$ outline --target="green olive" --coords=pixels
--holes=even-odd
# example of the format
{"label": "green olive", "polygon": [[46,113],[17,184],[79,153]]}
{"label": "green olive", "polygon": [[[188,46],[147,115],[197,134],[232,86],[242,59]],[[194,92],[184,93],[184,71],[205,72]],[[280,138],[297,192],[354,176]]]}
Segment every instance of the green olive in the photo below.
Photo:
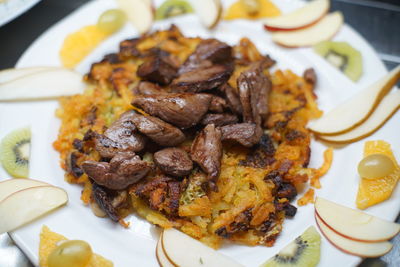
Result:
{"label": "green olive", "polygon": [[118,9],[111,9],[106,11],[101,14],[98,20],[97,25],[99,29],[107,33],[113,33],[117,31],[125,24],[126,18],[125,13],[122,11]]}
{"label": "green olive", "polygon": [[392,160],[387,156],[383,154],[372,154],[368,156],[367,156],[359,162],[358,167],[358,172],[361,177],[368,179],[374,179],[383,177],[388,175],[394,171],[395,167],[395,166]]}
{"label": "green olive", "polygon": [[87,242],[79,240],[72,240],[64,242],[60,245],[49,255],[48,260],[48,267],[83,267],[87,265],[93,255],[92,250],[90,246]]}

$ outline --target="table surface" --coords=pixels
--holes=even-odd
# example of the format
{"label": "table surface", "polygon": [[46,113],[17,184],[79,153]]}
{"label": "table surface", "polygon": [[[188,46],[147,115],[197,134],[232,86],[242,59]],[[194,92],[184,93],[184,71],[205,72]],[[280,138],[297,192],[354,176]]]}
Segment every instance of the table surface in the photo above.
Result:
{"label": "table surface", "polygon": [[[354,28],[371,43],[389,70],[400,64],[400,0],[383,0],[379,1],[369,0],[332,0],[332,9],[342,11],[346,19],[346,22]],[[9,68],[13,67],[18,59],[34,40],[49,27],[89,0],[70,0],[66,1],[52,0],[42,0],[40,3],[13,21],[1,27],[0,28],[0,69]],[[32,265],[19,249],[14,244],[7,234],[0,235],[0,267],[32,267]],[[400,234],[392,240],[394,246],[391,252],[381,258],[364,260],[359,267],[376,267],[381,266],[396,267],[400,266]],[[400,215],[396,220],[400,223]],[[26,25],[30,25],[28,31]]]}

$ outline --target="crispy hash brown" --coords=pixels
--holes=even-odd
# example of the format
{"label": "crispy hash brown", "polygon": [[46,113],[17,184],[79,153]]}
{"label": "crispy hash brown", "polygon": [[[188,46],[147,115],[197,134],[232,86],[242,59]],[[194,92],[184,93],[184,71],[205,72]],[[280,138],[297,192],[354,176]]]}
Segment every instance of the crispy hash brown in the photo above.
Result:
{"label": "crispy hash brown", "polygon": [[[310,157],[310,134],[306,128],[307,121],[322,115],[316,106],[313,81],[296,75],[289,70],[270,73],[269,68],[275,63],[272,59],[261,54],[249,39],[244,38],[231,49],[234,60],[231,64],[231,75],[227,83],[238,95],[237,81],[242,72],[249,69],[253,62],[264,61],[262,73],[273,83],[267,98],[268,111],[262,121],[263,133],[258,143],[250,148],[228,140],[223,142],[221,166],[219,176],[213,189],[206,186],[207,174],[200,168],[195,166],[191,172],[182,179],[176,179],[161,174],[159,168],[154,168],[142,179],[123,190],[111,190],[98,185],[82,169],[83,162],[104,160],[97,150],[93,136],[101,134],[126,111],[134,109],[140,114],[147,116],[146,112],[130,103],[137,97],[137,88],[141,78],[137,75],[139,66],[153,59],[154,54],[167,54],[170,65],[179,68],[195,50],[202,38],[188,38],[182,35],[177,27],[173,26],[168,30],[160,31],[134,39],[122,41],[118,53],[106,55],[102,61],[92,65],[90,72],[85,77],[90,85],[83,94],[61,99],[56,115],[62,121],[57,141],[54,142],[54,147],[60,154],[62,168],[66,170],[65,179],[70,183],[81,184],[83,188],[81,199],[86,204],[90,204],[96,215],[102,213],[123,224],[123,218],[131,212],[135,212],[150,222],[164,228],[175,227],[217,249],[224,239],[249,245],[259,245],[272,246],[282,229],[282,224],[285,217],[293,217],[297,209],[289,203],[297,194],[297,188],[312,179],[317,179],[318,174],[315,170],[307,168]],[[198,128],[185,130],[186,140],[176,147],[189,151]],[[154,164],[152,154],[156,150],[150,145],[138,153],[148,164]],[[156,89],[169,92],[175,83],[168,87],[169,81],[161,80]]]}

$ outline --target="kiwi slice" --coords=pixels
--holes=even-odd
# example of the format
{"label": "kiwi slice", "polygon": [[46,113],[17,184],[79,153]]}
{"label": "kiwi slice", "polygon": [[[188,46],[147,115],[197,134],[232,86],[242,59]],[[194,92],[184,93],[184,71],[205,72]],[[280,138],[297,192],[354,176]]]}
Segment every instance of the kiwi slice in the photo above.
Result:
{"label": "kiwi slice", "polygon": [[317,265],[320,259],[320,248],[321,238],[319,234],[316,230],[314,226],[311,226],[300,236],[283,248],[280,252],[259,267],[285,267],[289,266],[304,267],[312,267]]}
{"label": "kiwi slice", "polygon": [[30,142],[31,140],[31,132],[29,128],[23,128],[14,131],[5,136],[1,142],[0,147],[0,161],[7,172],[12,176],[18,178],[24,178],[28,177],[29,173]]}
{"label": "kiwi slice", "polygon": [[361,76],[363,71],[362,64],[362,57],[361,53],[346,42],[323,41],[314,46],[314,51],[318,54],[325,58],[326,60],[339,69],[348,77],[353,81],[357,81]]}
{"label": "kiwi slice", "polygon": [[167,0],[156,10],[156,14],[155,16],[156,20],[160,20],[165,19],[171,17],[193,12],[193,8],[191,6],[187,1],[183,0]]}

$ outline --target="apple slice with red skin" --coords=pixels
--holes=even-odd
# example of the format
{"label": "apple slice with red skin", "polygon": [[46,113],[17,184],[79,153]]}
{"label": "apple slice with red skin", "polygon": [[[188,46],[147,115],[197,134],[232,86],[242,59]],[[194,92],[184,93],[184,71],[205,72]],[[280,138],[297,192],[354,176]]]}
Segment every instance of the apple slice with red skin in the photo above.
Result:
{"label": "apple slice with red skin", "polygon": [[168,259],[165,254],[163,250],[161,241],[162,239],[162,232],[160,236],[160,237],[157,243],[156,250],[156,257],[158,262],[161,267],[175,267]]}
{"label": "apple slice with red skin", "polygon": [[0,202],[7,197],[12,194],[18,191],[29,188],[33,187],[42,186],[49,186],[51,185],[44,182],[43,182],[31,179],[21,178],[13,178],[15,179],[10,179],[3,181],[0,182]]}
{"label": "apple slice with red skin", "polygon": [[295,10],[294,11],[277,17],[269,18],[264,20],[264,27],[269,31],[289,31],[302,29],[310,26],[316,23],[321,19],[328,13],[330,6],[330,0],[315,0],[308,3],[303,7]]}
{"label": "apple slice with red skin", "polygon": [[1,219],[0,224],[0,234],[14,230],[32,221],[57,208],[67,203],[68,199],[67,193],[63,189],[52,186],[38,186],[36,187],[27,188],[16,192],[3,199],[0,203],[0,215]]}
{"label": "apple slice with red skin", "polygon": [[387,253],[391,250],[393,245],[389,242],[386,241],[382,242],[371,243],[355,241],[344,237],[331,230],[327,225],[323,223],[316,213],[315,218],[318,226],[321,232],[330,243],[337,248],[343,252],[357,256],[370,258],[375,257],[379,257]]}
{"label": "apple slice with red skin", "polygon": [[331,39],[339,30],[343,23],[343,16],[341,12],[337,11],[329,14],[325,16],[315,24],[311,26],[306,28],[293,31],[281,31],[272,33],[272,40],[276,43],[282,46],[290,48],[299,47],[304,47],[311,46],[324,41]]}
{"label": "apple slice with red skin", "polygon": [[362,242],[382,242],[390,239],[400,232],[400,224],[395,223],[381,219],[363,212],[346,207],[320,197],[317,197],[314,204],[316,214],[321,221],[331,230],[337,234],[352,240]]}
{"label": "apple slice with red skin", "polygon": [[174,266],[191,267],[216,266],[242,267],[244,266],[223,255],[211,248],[203,244],[199,241],[173,228],[169,228],[164,230],[161,241],[162,246],[164,253],[167,258]]}

